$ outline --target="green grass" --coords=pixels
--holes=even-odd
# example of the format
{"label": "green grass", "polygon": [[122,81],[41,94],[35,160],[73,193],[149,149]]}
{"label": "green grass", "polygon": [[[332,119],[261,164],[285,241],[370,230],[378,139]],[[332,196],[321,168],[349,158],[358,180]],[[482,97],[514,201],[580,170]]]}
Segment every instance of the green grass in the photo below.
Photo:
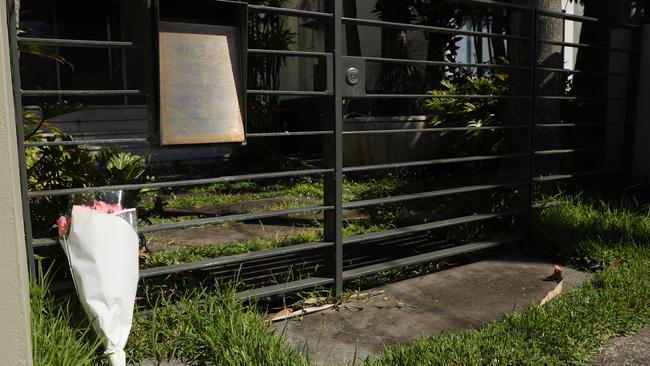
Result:
{"label": "green grass", "polygon": [[[638,330],[650,322],[650,218],[630,205],[613,205],[580,197],[562,197],[564,203],[540,209],[535,218],[535,242],[530,251],[552,255],[581,269],[595,272],[593,279],[582,287],[561,295],[542,307],[533,307],[508,315],[478,330],[424,338],[409,345],[388,348],[366,365],[584,365],[594,358],[608,338]],[[248,307],[235,300],[232,285],[191,291],[170,298],[153,296],[158,301],[148,315],[137,314],[127,350],[131,361],[136,363],[144,359],[163,360],[171,357],[197,361],[206,365],[308,365],[309,361],[286,345],[271,329],[254,307]],[[33,284],[32,297],[35,354],[41,364],[99,364],[96,341],[89,333],[88,324],[73,317],[70,302],[56,302],[39,286]],[[177,252],[177,256],[150,258],[152,265],[170,264],[182,260],[195,260],[202,256],[226,255],[226,249],[235,252],[287,244],[273,241],[265,243],[239,243],[229,249],[213,247],[195,248],[207,252]],[[347,236],[388,227],[355,223],[347,226]],[[323,235],[316,230],[300,240],[311,241]],[[66,357],[71,361],[62,363],[47,357]],[[60,346],[65,345],[65,355],[54,355]]]}
{"label": "green grass", "polygon": [[[168,250],[153,253],[143,261],[143,268],[150,268],[197,261],[210,258],[247,253],[261,250],[312,242],[317,242],[323,240],[323,232],[322,227],[300,229],[296,234],[283,237],[265,238],[260,238],[243,241],[235,241],[227,244],[192,246],[178,249]],[[345,237],[380,231],[392,228],[390,225],[385,225],[362,223],[350,223],[344,227],[343,234]]]}
{"label": "green grass", "polygon": [[[167,201],[167,207],[179,209],[184,208],[195,208],[279,197],[291,197],[296,202],[303,202],[297,199],[323,201],[323,183],[321,179],[307,182],[299,182],[279,183],[268,186],[258,186],[252,182],[221,183],[189,189],[178,193],[176,197]],[[408,186],[406,181],[393,176],[363,180],[361,181],[344,180],[343,185],[343,201],[347,202],[364,198],[386,196],[402,191]]]}
{"label": "green grass", "polygon": [[375,361],[367,365],[546,365],[583,365],[593,359],[608,338],[637,330],[650,322],[650,284],[647,280],[650,276],[650,251],[646,248],[622,247],[615,250],[623,261],[617,268],[597,273],[592,282],[572,292],[562,295],[543,307],[528,308],[519,313],[511,314],[479,331],[472,331],[423,339],[409,346],[388,349]]}
{"label": "green grass", "polygon": [[30,284],[31,324],[32,344],[34,365],[41,366],[59,365],[64,366],[92,365],[99,364],[102,359],[100,349],[102,341],[95,336],[91,325],[84,317],[74,298],[55,298],[48,290],[52,273],[44,273],[39,264],[39,281],[32,280]]}
{"label": "green grass", "polygon": [[143,264],[145,268],[163,266],[181,263],[187,263],[210,258],[239,254],[261,250],[310,242],[320,241],[322,237],[322,230],[314,229],[302,231],[294,235],[283,237],[263,239],[253,239],[245,241],[237,241],[221,245],[216,245],[194,246],[173,250],[169,250],[153,253],[145,260]]}
{"label": "green grass", "polygon": [[282,339],[273,335],[269,323],[259,314],[246,308],[234,296],[234,289],[228,285],[215,288],[199,290],[186,294],[172,302],[162,299],[147,316],[136,316],[127,349],[130,361],[136,363],[145,359],[160,361],[173,358],[189,361],[198,361],[202,365],[247,365],[254,366],[275,365],[280,366],[305,365],[309,364],[300,353],[287,347]]}
{"label": "green grass", "polygon": [[534,251],[553,254],[582,268],[596,271],[593,280],[574,291],[561,295],[543,307],[532,307],[517,313],[510,314],[480,330],[426,338],[407,346],[389,348],[369,365],[584,365],[593,359],[608,338],[632,332],[650,323],[650,256],[648,237],[650,221],[649,216],[635,214],[633,208],[615,208],[602,202],[590,201],[580,197],[563,197],[564,204],[547,207],[538,212],[535,225],[536,241]]}
{"label": "green grass", "polygon": [[551,198],[554,201],[563,203],[558,205],[549,205],[538,211],[535,219],[534,232],[535,242],[529,251],[546,255],[552,255],[582,269],[593,270],[602,268],[604,263],[611,260],[613,247],[623,244],[634,243],[640,243],[644,245],[650,245],[650,217],[648,212],[638,212],[635,206],[628,201],[624,201],[614,204],[596,200],[591,200],[581,196],[570,196],[562,195]]}

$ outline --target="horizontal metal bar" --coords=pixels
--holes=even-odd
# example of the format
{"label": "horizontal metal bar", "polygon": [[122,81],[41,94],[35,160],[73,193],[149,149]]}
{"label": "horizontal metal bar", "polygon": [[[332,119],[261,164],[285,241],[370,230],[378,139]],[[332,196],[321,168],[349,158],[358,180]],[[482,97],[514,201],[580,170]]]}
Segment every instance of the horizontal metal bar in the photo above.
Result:
{"label": "horizontal metal bar", "polygon": [[493,38],[515,40],[531,40],[531,37],[515,35],[464,30],[433,26],[407,23],[390,22],[377,20],[343,17],[340,20],[345,24],[350,24],[362,26],[369,26],[387,28],[395,28],[428,32],[433,33],[455,35],[478,36],[488,38]]}
{"label": "horizontal metal bar", "polygon": [[584,48],[598,50],[613,52],[617,52],[634,54],[639,53],[635,51],[630,49],[621,48],[606,46],[594,45],[581,43],[569,42],[565,42],[546,39],[539,39],[538,42],[541,43],[560,46],[566,47],[579,48]]}
{"label": "horizontal metal bar", "polygon": [[307,169],[303,170],[294,170],[278,172],[262,173],[239,175],[225,176],[210,178],[147,183],[92,187],[63,189],[56,190],[36,191],[29,192],[29,197],[60,196],[88,192],[94,192],[110,190],[138,190],[148,188],[155,188],[176,187],[202,185],[217,183],[242,181],[291,177],[306,175],[313,175],[329,173],[333,171],[332,169]]}
{"label": "horizontal metal bar", "polygon": [[342,172],[353,172],[373,170],[388,169],[420,166],[442,164],[483,161],[503,159],[506,158],[517,158],[530,156],[526,153],[519,154],[492,155],[486,156],[472,156],[466,157],[444,158],[419,161],[415,161],[396,163],[381,164],[360,166],[344,167]]}
{"label": "horizontal metal bar", "polygon": [[253,95],[277,95],[300,96],[330,96],[333,94],[329,91],[300,91],[278,90],[247,90],[247,93]]}
{"label": "horizontal metal bar", "polygon": [[294,16],[300,17],[315,18],[324,18],[329,19],[333,17],[332,13],[327,13],[294,9],[268,6],[248,4],[248,9],[257,12],[273,13],[281,15]]}
{"label": "horizontal metal bar", "polygon": [[636,98],[626,98],[604,97],[582,96],[559,96],[545,95],[541,95],[536,97],[537,99],[544,100],[576,100],[599,101],[624,101],[633,102],[637,100]]}
{"label": "horizontal metal bar", "polygon": [[508,69],[513,69],[530,70],[529,66],[510,65],[475,63],[452,62],[428,60],[391,58],[375,57],[349,56],[345,56],[345,58],[363,60],[368,62],[387,63],[412,64],[430,66],[455,67],[468,67],[485,68]]}
{"label": "horizontal metal bar", "polygon": [[288,131],[283,132],[279,132],[259,133],[247,133],[247,137],[251,138],[272,137],[278,137],[299,136],[307,136],[328,135],[332,135],[334,131],[298,131],[294,132]]}
{"label": "horizontal metal bar", "polygon": [[519,185],[525,185],[529,182],[513,182],[509,183],[484,185],[477,185],[469,186],[418,193],[372,199],[348,202],[343,204],[343,208],[346,209],[356,208],[374,205],[379,205],[389,203],[401,202],[409,200],[421,199],[451,195],[465,193],[476,192],[501,188],[511,187]]}
{"label": "horizontal metal bar", "polygon": [[622,23],[615,23],[611,22],[598,18],[592,17],[588,17],[580,15],[570,14],[543,9],[539,9],[538,13],[543,16],[553,17],[562,19],[567,20],[583,22],[593,22],[601,25],[605,25],[615,27],[624,27],[634,29],[639,29],[642,27],[638,24]]}
{"label": "horizontal metal bar", "polygon": [[208,259],[190,263],[177,264],[173,265],[140,270],[140,278],[146,278],[171,274],[186,271],[211,269],[217,267],[233,264],[237,264],[257,260],[314,250],[331,247],[334,244],[330,242],[311,242],[309,243],[299,244],[263,250],[240,254]]}
{"label": "horizontal metal bar", "polygon": [[343,276],[344,280],[348,280],[376,273],[418,264],[448,257],[497,247],[517,242],[522,240],[525,236],[521,235],[498,240],[477,242],[439,250],[428,253],[398,259],[394,259],[387,262],[351,269],[343,272]]}
{"label": "horizontal metal bar", "polygon": [[122,139],[97,139],[83,140],[61,141],[53,141],[33,142],[25,141],[23,146],[30,147],[59,146],[95,145],[104,145],[127,144],[149,144],[148,138],[124,138]]}
{"label": "horizontal metal bar", "polygon": [[422,94],[368,94],[361,96],[346,96],[346,98],[354,98],[358,99],[371,98],[384,98],[388,99],[395,98],[420,99],[429,99],[433,98],[440,99],[528,99],[532,98],[528,95],[444,95]]}
{"label": "horizontal metal bar", "polygon": [[57,238],[37,238],[33,240],[33,248],[50,246],[59,244],[59,239]]}
{"label": "horizontal metal bar", "polygon": [[546,72],[559,72],[573,74],[601,75],[606,76],[614,76],[629,77],[633,77],[638,76],[638,74],[630,73],[616,72],[600,71],[580,70],[576,70],[557,68],[542,67],[538,67],[536,70]]}
{"label": "horizontal metal bar", "polygon": [[594,151],[604,151],[609,149],[613,149],[615,148],[603,147],[593,147],[591,148],[572,148],[564,149],[542,150],[537,150],[532,153],[537,156],[552,155],[583,152]]}
{"label": "horizontal metal bar", "polygon": [[513,9],[521,11],[525,11],[527,12],[532,11],[532,7],[525,5],[515,4],[492,0],[444,0],[452,3],[458,3],[472,5],[476,5],[491,6],[508,9]]}
{"label": "horizontal metal bar", "polygon": [[285,50],[261,49],[248,49],[247,51],[249,55],[266,55],[298,57],[329,57],[333,54],[326,52],[301,51]]}
{"label": "horizontal metal bar", "polygon": [[[518,129],[527,129],[531,127],[528,125],[502,125],[500,126],[465,127],[444,127],[403,129],[366,130],[352,131],[343,131],[343,135],[356,135],[379,134],[406,133],[424,133],[428,132],[433,133],[460,131],[468,131],[495,130]],[[407,123],[411,121],[403,121]]]}
{"label": "horizontal metal bar", "polygon": [[28,37],[18,37],[18,43],[28,45],[54,46],[63,47],[73,47],[96,48],[127,48],[140,46],[140,44],[134,42],[118,41],[85,40],[71,39],[42,38]]}
{"label": "horizontal metal bar", "polygon": [[142,90],[21,90],[22,96],[110,96],[117,95],[115,96],[130,95],[142,95],[147,94]]}
{"label": "horizontal metal bar", "polygon": [[462,224],[487,220],[506,216],[510,216],[526,212],[526,209],[517,209],[513,210],[495,213],[481,214],[476,214],[449,219],[417,225],[409,226],[378,232],[358,235],[344,238],[343,243],[347,245],[359,243],[373,240],[377,240],[412,233],[458,225]]}
{"label": "horizontal metal bar", "polygon": [[180,229],[198,226],[209,225],[229,222],[253,220],[265,218],[281,216],[290,214],[317,211],[331,210],[333,206],[312,206],[308,207],[292,208],[287,209],[261,212],[211,217],[199,219],[175,222],[171,223],[139,227],[138,231],[141,233],[148,233],[167,230]]}
{"label": "horizontal metal bar", "polygon": [[236,293],[236,297],[241,300],[254,299],[282,294],[303,289],[329,285],[334,283],[333,278],[311,277],[312,278],[289,282],[272,286],[257,288]]}
{"label": "horizontal metal bar", "polygon": [[544,128],[567,127],[581,127],[604,126],[624,126],[633,125],[636,123],[632,122],[617,123],[613,122],[601,122],[599,123],[556,123],[548,124],[550,123],[538,124],[534,125],[537,127]]}
{"label": "horizontal metal bar", "polygon": [[536,182],[541,182],[554,181],[574,178],[595,175],[608,174],[617,172],[617,170],[598,170],[594,171],[580,172],[568,174],[559,174],[543,176],[539,176],[532,179]]}
{"label": "horizontal metal bar", "polygon": [[260,260],[247,262],[237,263],[224,267],[218,267],[211,269],[206,269],[203,271],[211,276],[235,275],[240,270],[245,271],[245,275],[241,273],[239,280],[246,281],[253,279],[272,278],[278,273],[291,273],[294,267],[299,266],[303,268],[310,267],[322,267],[326,261],[326,253],[320,253],[310,254],[305,252],[303,253],[291,254],[286,257],[272,257]]}

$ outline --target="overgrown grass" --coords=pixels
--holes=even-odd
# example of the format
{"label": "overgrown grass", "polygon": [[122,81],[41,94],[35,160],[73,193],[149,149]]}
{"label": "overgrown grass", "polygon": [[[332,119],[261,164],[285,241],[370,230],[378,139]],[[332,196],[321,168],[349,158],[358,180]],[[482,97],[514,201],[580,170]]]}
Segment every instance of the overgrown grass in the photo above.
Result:
{"label": "overgrown grass", "polygon": [[146,268],[198,261],[204,259],[239,254],[278,247],[318,241],[322,239],[322,230],[312,229],[313,230],[301,231],[294,235],[289,236],[264,239],[253,239],[245,241],[237,241],[222,245],[214,245],[194,246],[173,250],[169,250],[152,253],[149,258],[146,258],[143,264]]}
{"label": "overgrown grass", "polygon": [[593,359],[608,338],[634,331],[650,322],[650,281],[650,251],[646,248],[628,246],[615,249],[621,262],[618,267],[597,273],[592,282],[572,292],[562,295],[543,307],[532,307],[493,323],[481,330],[424,339],[406,347],[390,348],[369,365],[582,365]]}
{"label": "overgrown grass", "polygon": [[551,255],[582,269],[595,270],[602,268],[607,262],[611,261],[615,253],[614,248],[618,248],[621,244],[638,243],[645,245],[650,245],[650,217],[648,213],[639,212],[630,201],[622,201],[616,205],[599,200],[595,200],[580,196],[559,195],[545,200],[549,202],[561,202],[561,204],[549,204],[536,212],[534,231],[535,241],[529,251],[539,254]]}
{"label": "overgrown grass", "polygon": [[[533,307],[506,316],[478,330],[425,338],[410,345],[389,348],[366,365],[584,365],[594,357],[608,338],[634,331],[650,323],[650,260],[650,217],[624,205],[618,207],[580,197],[563,197],[564,203],[543,208],[536,214],[534,251],[553,255],[562,260],[595,272],[593,280],[576,290],[561,295],[543,307]],[[281,339],[275,335],[260,314],[236,300],[231,285],[214,288],[190,291],[170,299],[160,296],[148,316],[136,315],[128,347],[130,360],[136,363],[144,359],[160,361],[170,357],[196,361],[206,365],[309,365],[308,361],[297,351],[289,349]],[[38,364],[98,364],[96,341],[88,333],[88,324],[76,328],[69,302],[56,303],[40,286],[32,287],[35,348]],[[239,249],[222,247],[205,247],[205,256],[225,255],[222,250],[251,250],[243,242]],[[349,231],[357,233],[386,228],[351,225]],[[177,258],[158,258],[159,264],[194,259],[182,256]],[[59,361],[56,350],[65,347],[69,363]],[[311,241],[322,234],[317,231],[314,237],[305,237],[301,240]],[[279,244],[275,243],[248,243],[268,247]]]}
{"label": "overgrown grass", "polygon": [[279,366],[306,365],[310,364],[298,351],[288,348],[281,338],[274,336],[269,324],[262,316],[247,308],[234,297],[234,289],[228,285],[214,288],[194,291],[172,301],[162,299],[147,316],[136,316],[127,348],[129,360],[135,363],[147,359],[158,362],[171,358],[197,362],[202,365],[249,365],[254,366],[275,365]]}
{"label": "overgrown grass", "polygon": [[[283,340],[274,335],[270,325],[263,316],[236,299],[234,295],[234,287],[226,285],[192,290],[172,298],[156,296],[157,302],[150,312],[136,312],[132,329],[126,349],[130,364],[138,364],[147,359],[156,363],[171,358],[181,359],[185,361],[197,361],[202,365],[278,365],[309,365],[308,361],[298,352],[287,347]],[[42,273],[39,280],[31,283],[31,310],[33,353],[34,365],[53,366],[105,365],[101,340],[97,337],[74,297],[56,298],[48,291],[51,275]]]}
{"label": "overgrown grass", "polygon": [[650,220],[649,216],[636,214],[628,207],[615,208],[602,202],[591,201],[580,197],[563,197],[564,203],[544,208],[537,215],[535,225],[536,251],[555,254],[558,258],[567,260],[583,268],[597,270],[591,282],[569,293],[564,294],[542,307],[533,307],[507,316],[490,324],[483,329],[422,339],[409,346],[389,348],[367,365],[584,365],[594,358],[608,338],[634,331],[650,323],[650,258],[650,249],[648,239]]}
{"label": "overgrown grass", "polygon": [[45,274],[39,264],[39,278],[30,282],[31,328],[34,366],[49,366],[56,365],[67,366],[90,365],[99,364],[102,358],[100,352],[101,340],[96,337],[89,321],[85,320],[82,310],[72,302],[70,297],[56,299],[49,291],[51,275],[48,270]]}
{"label": "overgrown grass", "polygon": [[[259,238],[243,241],[236,241],[225,244],[192,246],[188,247],[151,253],[149,257],[144,260],[143,265],[146,268],[150,268],[197,261],[210,258],[215,258],[223,256],[241,254],[261,250],[312,242],[317,242],[323,240],[323,228],[318,226],[311,228],[306,228],[298,230],[296,234],[281,237],[267,238]],[[346,237],[385,230],[393,227],[390,225],[384,225],[365,223],[350,223],[344,227],[343,236]]]}
{"label": "overgrown grass", "polygon": [[[189,189],[181,192],[174,198],[166,202],[168,208],[195,208],[239,202],[282,197],[291,197],[296,204],[302,201],[296,199],[323,201],[323,180],[313,180],[307,182],[303,181],[273,184],[268,186],[258,186],[252,182],[221,183]],[[343,185],[343,201],[346,202],[371,197],[387,196],[407,188],[407,181],[390,175],[385,177],[369,179],[362,181],[344,180]]]}

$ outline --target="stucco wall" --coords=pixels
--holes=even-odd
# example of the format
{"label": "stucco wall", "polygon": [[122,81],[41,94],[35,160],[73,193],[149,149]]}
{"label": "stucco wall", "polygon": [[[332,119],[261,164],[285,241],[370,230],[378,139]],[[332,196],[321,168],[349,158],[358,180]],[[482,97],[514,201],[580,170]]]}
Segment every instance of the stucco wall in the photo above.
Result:
{"label": "stucco wall", "polygon": [[31,347],[31,340],[29,328],[29,308],[28,275],[25,248],[18,162],[18,153],[16,147],[16,135],[9,53],[6,11],[6,1],[3,1],[0,10],[0,78],[0,204],[2,216],[0,218],[0,351],[1,358],[0,364],[19,366],[32,364]]}

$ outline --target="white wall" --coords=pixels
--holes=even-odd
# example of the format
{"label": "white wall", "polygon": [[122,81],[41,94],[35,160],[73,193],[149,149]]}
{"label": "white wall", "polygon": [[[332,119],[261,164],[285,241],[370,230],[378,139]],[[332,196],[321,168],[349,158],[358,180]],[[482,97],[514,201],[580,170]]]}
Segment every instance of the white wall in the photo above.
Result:
{"label": "white wall", "polygon": [[0,206],[2,210],[0,223],[0,364],[5,365],[20,366],[32,364],[30,324],[29,319],[29,303],[28,274],[23,225],[16,132],[10,61],[8,41],[6,4],[4,0],[0,9],[0,79],[0,173]]}

